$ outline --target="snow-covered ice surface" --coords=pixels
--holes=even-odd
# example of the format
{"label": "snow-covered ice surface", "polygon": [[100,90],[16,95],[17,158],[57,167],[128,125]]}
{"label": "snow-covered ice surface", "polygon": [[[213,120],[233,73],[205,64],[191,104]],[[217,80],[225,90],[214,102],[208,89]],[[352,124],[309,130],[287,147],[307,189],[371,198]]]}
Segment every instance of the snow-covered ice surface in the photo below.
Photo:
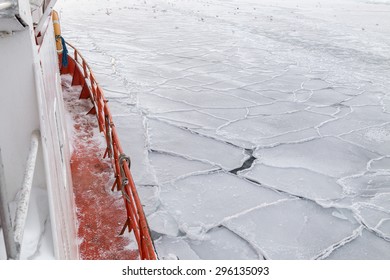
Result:
{"label": "snow-covered ice surface", "polygon": [[132,168],[159,256],[167,259],[390,259],[390,16],[390,1],[348,0],[311,1],[307,0],[111,0],[59,1],[57,9],[61,12],[63,36],[76,45],[88,60],[110,103],[124,148],[132,158]]}

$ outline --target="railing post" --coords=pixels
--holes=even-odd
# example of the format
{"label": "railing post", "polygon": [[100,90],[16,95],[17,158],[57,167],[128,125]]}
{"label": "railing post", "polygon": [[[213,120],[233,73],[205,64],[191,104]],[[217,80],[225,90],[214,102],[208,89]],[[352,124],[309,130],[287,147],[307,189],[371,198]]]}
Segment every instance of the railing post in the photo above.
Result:
{"label": "railing post", "polygon": [[7,191],[5,183],[5,179],[4,168],[2,160],[1,148],[0,150],[0,217],[1,223],[4,239],[6,249],[7,259],[19,259],[18,249],[16,244],[14,240],[14,234],[12,224],[12,220],[10,211],[9,207]]}
{"label": "railing post", "polygon": [[82,68],[83,66],[84,76],[86,78],[88,78],[87,72],[86,65],[85,61],[83,59]]}
{"label": "railing post", "polygon": [[[30,198],[31,189],[33,181],[34,173],[38,151],[40,136],[40,131],[33,131],[31,138],[31,142],[30,149],[28,157],[22,187],[20,193],[20,197],[17,208],[15,216],[14,234],[14,238],[18,250],[20,249],[22,244],[25,226],[28,210]],[[18,253],[20,254],[20,250]]]}

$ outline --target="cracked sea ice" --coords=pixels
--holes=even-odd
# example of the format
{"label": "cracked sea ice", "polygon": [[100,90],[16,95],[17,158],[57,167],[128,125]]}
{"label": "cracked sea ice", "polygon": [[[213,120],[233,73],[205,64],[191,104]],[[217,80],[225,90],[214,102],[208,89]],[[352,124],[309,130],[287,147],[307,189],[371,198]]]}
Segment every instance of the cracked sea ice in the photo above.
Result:
{"label": "cracked sea ice", "polygon": [[[149,175],[154,186],[140,187],[141,195],[157,232],[161,234],[156,241],[157,250],[161,256],[184,259],[219,258],[224,251],[228,257],[237,254],[237,258],[298,258],[329,257],[349,259],[353,253],[363,258],[390,258],[379,246],[388,247],[389,242],[382,239],[389,234],[388,206],[385,202],[389,173],[389,140],[387,132],[389,120],[389,17],[383,15],[389,11],[389,6],[365,1],[334,0],[322,1],[321,8],[311,1],[282,1],[271,6],[261,0],[219,1],[184,1],[167,3],[161,0],[137,1],[118,1],[112,5],[112,14],[117,20],[108,22],[104,2],[93,1],[94,5],[84,2],[77,4],[86,8],[93,32],[75,33],[80,16],[71,6],[74,1],[68,0],[63,11],[64,35],[86,47],[85,55],[97,63],[97,78],[101,77],[106,89],[125,106],[124,95],[131,96],[131,103],[139,117],[129,114],[120,121],[121,130],[131,129],[134,133],[123,133],[129,148],[135,137],[135,159],[145,165],[147,171],[139,175]],[[243,170],[238,177],[227,172],[241,166],[254,149],[256,159],[251,169]],[[120,23],[127,22],[129,12],[137,24],[124,28]],[[304,225],[301,237],[290,222]],[[296,195],[315,201],[330,209],[323,208],[310,201],[296,199]],[[252,179],[263,185],[248,183],[244,177]],[[256,219],[266,222],[267,227],[252,221]],[[236,253],[240,243],[246,252]],[[275,188],[285,193],[278,194],[267,188]],[[222,222],[230,229],[215,227]],[[126,90],[120,90],[120,82],[126,85]],[[301,242],[302,235],[310,242]],[[366,234],[367,229],[376,234]],[[285,213],[291,218],[284,220]]]}

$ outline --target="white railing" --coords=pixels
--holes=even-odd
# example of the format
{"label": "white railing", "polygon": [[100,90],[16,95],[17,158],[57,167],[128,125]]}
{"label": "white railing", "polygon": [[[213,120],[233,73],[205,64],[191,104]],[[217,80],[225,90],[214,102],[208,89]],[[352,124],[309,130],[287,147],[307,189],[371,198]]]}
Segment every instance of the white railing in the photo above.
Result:
{"label": "white railing", "polygon": [[20,196],[15,216],[14,239],[17,245],[21,246],[23,238],[24,231],[27,215],[30,197],[31,190],[36,162],[37,155],[38,151],[40,134],[39,131],[34,131],[31,138],[31,142],[30,149],[23,181],[22,188],[20,192]]}
{"label": "white railing", "polygon": [[20,191],[19,200],[17,206],[14,223],[12,227],[12,219],[9,207],[8,197],[5,182],[4,167],[2,163],[1,150],[0,151],[0,218],[3,231],[5,246],[6,247],[7,259],[19,259],[20,255],[26,221],[30,198],[31,189],[33,181],[39,145],[40,137],[39,131],[34,131],[31,137],[31,141],[29,153],[26,165],[22,187]]}
{"label": "white railing", "polygon": [[14,235],[12,227],[12,220],[10,211],[9,207],[7,189],[6,190],[5,179],[4,168],[2,160],[1,149],[0,150],[0,215],[1,225],[3,233],[6,251],[7,255],[7,259],[18,259],[18,253],[16,253],[20,250],[16,248],[16,244],[14,240]]}
{"label": "white railing", "polygon": [[45,8],[45,10],[36,27],[35,28],[35,35],[37,35],[41,32],[43,32],[47,23],[47,19],[51,16],[51,13],[55,4],[56,4],[57,0],[51,0],[47,5]]}

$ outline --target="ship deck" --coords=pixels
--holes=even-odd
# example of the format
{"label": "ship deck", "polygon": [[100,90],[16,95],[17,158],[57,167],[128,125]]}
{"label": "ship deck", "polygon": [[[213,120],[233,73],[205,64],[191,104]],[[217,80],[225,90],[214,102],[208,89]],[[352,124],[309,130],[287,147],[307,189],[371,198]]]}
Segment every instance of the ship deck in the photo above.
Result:
{"label": "ship deck", "polygon": [[126,220],[126,215],[123,204],[123,199],[120,193],[111,191],[114,179],[114,173],[110,163],[110,159],[103,159],[104,149],[104,137],[100,134],[95,116],[87,114],[91,107],[89,100],[79,99],[81,86],[71,86],[71,76],[64,74],[62,78],[63,94],[68,126],[68,136],[71,141],[71,166],[73,186],[77,211],[78,236],[81,259],[100,259],[121,260],[139,259],[136,241],[129,234],[119,235]]}

